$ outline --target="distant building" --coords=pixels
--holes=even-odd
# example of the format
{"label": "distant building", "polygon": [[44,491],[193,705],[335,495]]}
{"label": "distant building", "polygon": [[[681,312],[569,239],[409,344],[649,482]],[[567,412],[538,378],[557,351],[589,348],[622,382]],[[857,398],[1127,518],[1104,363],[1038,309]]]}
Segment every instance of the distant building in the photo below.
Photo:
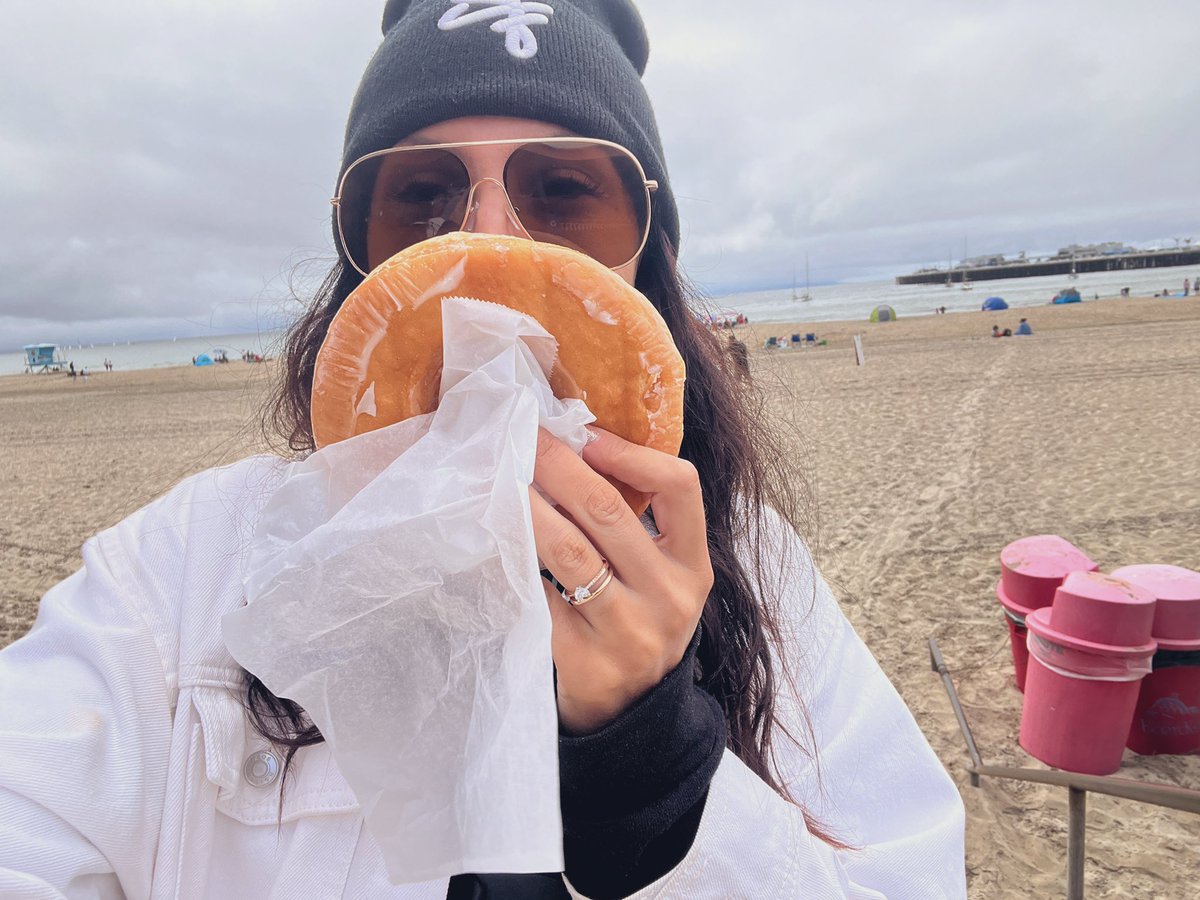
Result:
{"label": "distant building", "polygon": [[1083,245],[1072,244],[1058,250],[1053,258],[1062,259],[1118,255],[1138,252],[1133,248],[1120,242],[1103,242],[1105,243]]}
{"label": "distant building", "polygon": [[1024,250],[1013,258],[998,254],[981,256],[965,259],[947,269],[927,267],[909,275],[896,276],[898,285],[962,283],[1050,275],[1075,275],[1079,273],[1124,271],[1138,269],[1200,265],[1200,242],[1179,238],[1173,248],[1139,250],[1117,241],[1089,244],[1072,244],[1060,249],[1053,256],[1029,258]]}
{"label": "distant building", "polygon": [[983,255],[964,260],[959,267],[974,268],[1005,265],[1008,261],[1002,253],[997,255]]}

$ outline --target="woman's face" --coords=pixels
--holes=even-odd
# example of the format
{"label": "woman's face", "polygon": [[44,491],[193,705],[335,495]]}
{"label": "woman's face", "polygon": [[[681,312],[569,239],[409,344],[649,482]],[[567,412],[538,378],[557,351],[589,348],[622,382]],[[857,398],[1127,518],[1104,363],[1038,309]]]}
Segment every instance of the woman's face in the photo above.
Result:
{"label": "woman's face", "polygon": [[[475,195],[477,207],[464,223],[462,230],[477,233],[523,235],[519,223],[513,221],[505,195],[494,182],[479,183],[484,179],[492,179],[503,184],[505,164],[512,149],[511,145],[456,148],[454,152],[466,166],[471,182],[478,185]],[[534,120],[491,116],[473,116],[446,121],[421,129],[399,142],[396,146],[404,146],[497,140],[569,137],[575,135],[566,129]],[[638,261],[634,260],[613,270],[631,285],[635,283]],[[372,250],[368,236],[368,253],[373,257],[377,255]],[[372,258],[372,266],[380,261]]]}

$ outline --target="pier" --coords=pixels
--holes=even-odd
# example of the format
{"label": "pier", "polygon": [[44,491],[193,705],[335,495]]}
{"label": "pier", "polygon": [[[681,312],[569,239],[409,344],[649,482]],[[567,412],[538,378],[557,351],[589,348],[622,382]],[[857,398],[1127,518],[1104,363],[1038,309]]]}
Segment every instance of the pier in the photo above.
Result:
{"label": "pier", "polygon": [[971,282],[1050,275],[1069,275],[1073,271],[1079,274],[1193,265],[1200,265],[1200,247],[1187,246],[1168,250],[1138,251],[1098,256],[1072,257],[1057,256],[1050,258],[1027,260],[1022,259],[1007,261],[994,265],[961,265],[949,270],[941,269],[926,269],[907,275],[896,276],[897,285],[960,283],[967,277]]}

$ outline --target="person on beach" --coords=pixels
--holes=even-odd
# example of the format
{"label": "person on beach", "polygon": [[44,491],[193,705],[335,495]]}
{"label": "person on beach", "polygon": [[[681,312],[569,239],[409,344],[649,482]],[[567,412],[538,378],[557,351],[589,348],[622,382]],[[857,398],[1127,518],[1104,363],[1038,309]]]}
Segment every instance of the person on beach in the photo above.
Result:
{"label": "person on beach", "polygon": [[999,338],[1003,336],[999,326],[996,324],[994,324],[992,330],[992,338]]}
{"label": "person on beach", "polygon": [[1031,327],[1026,318],[1021,318],[1015,334],[1019,336],[1032,335],[1033,333]]}
{"label": "person on beach", "polygon": [[[596,199],[642,250],[615,270],[648,297],[662,314],[687,365],[683,446],[678,459],[598,431],[579,457],[543,432],[533,478],[558,507],[531,499],[537,552],[558,584],[585,585],[609,565],[613,576],[602,596],[571,607],[547,581],[557,693],[564,874],[463,873],[441,881],[395,886],[387,878],[380,850],[321,733],[302,709],[238,667],[221,641],[221,617],[244,606],[243,567],[256,522],[283,477],[288,460],[267,454],[201,473],[85,544],[83,569],[46,593],[32,632],[0,652],[0,896],[528,898],[965,897],[964,810],[957,790],[892,685],[847,621],[792,524],[802,515],[788,455],[753,389],[730,374],[721,340],[693,316],[677,264],[681,228],[654,115],[641,82],[649,47],[639,15],[629,0],[565,0],[497,6],[431,0],[389,0],[384,11],[382,42],[367,67],[350,110],[340,172],[368,154],[385,150],[429,202],[428,232],[515,230],[508,161],[524,149],[563,135],[591,139],[598,154],[630,154],[659,185],[642,216],[634,192]],[[314,358],[335,312],[362,279],[363,249],[380,238],[363,202],[348,201],[337,211],[338,259],[310,306],[289,333],[270,422],[295,456],[314,450],[309,416]],[[642,522],[620,501],[604,474],[647,490],[654,500]],[[568,161],[532,163],[541,183],[589,187]],[[466,193],[481,182],[489,186],[468,216]],[[405,170],[396,147],[424,164]],[[405,248],[388,241],[382,259]]]}

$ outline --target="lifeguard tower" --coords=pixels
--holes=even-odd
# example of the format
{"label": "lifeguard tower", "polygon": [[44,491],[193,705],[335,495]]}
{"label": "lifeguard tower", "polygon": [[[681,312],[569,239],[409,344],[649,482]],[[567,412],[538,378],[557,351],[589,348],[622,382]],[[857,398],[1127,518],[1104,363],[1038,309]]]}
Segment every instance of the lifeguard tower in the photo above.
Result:
{"label": "lifeguard tower", "polygon": [[25,355],[25,373],[37,373],[58,372],[64,369],[68,363],[59,355],[57,345],[47,343],[26,345],[23,348]]}

